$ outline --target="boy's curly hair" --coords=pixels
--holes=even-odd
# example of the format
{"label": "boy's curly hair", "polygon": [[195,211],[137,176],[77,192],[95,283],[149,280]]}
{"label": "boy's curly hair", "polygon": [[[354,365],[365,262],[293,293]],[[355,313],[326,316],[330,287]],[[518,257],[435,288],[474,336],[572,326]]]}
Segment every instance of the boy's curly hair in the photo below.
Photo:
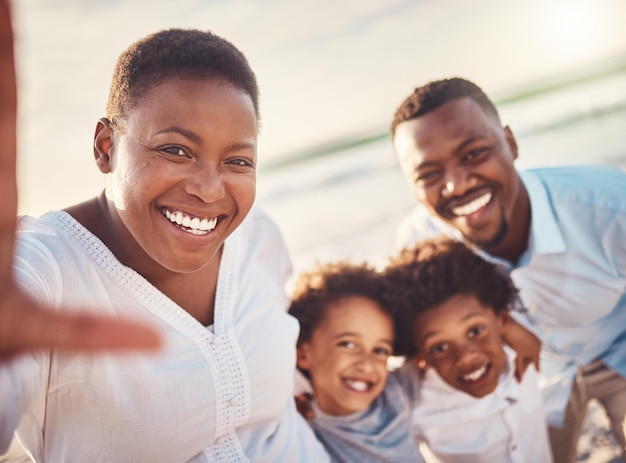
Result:
{"label": "boy's curly hair", "polygon": [[397,316],[401,330],[397,335],[400,353],[404,355],[413,356],[416,352],[413,340],[412,328],[417,316],[431,309],[456,295],[474,295],[485,307],[491,307],[496,313],[510,309],[517,300],[518,291],[505,269],[485,260],[461,242],[442,237],[438,237],[418,243],[413,247],[403,249],[391,259],[384,271],[386,285],[385,299],[398,310]]}
{"label": "boy's curly hair", "polygon": [[295,282],[289,313],[300,322],[300,334],[297,342],[298,346],[310,340],[314,331],[323,321],[328,311],[336,303],[345,298],[357,296],[377,302],[386,313],[395,320],[394,314],[384,298],[385,286],[382,276],[376,269],[366,263],[355,264],[345,261],[340,261],[317,265],[312,271],[302,273]]}

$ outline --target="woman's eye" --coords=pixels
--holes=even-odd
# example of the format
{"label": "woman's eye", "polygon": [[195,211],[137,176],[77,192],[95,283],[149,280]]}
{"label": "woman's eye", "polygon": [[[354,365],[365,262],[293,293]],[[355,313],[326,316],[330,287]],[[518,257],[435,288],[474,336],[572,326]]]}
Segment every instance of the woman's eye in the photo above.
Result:
{"label": "woman's eye", "polygon": [[253,163],[250,161],[246,159],[242,158],[235,158],[237,159],[232,159],[227,161],[227,164],[233,165],[239,167],[253,167]]}
{"label": "woman's eye", "polygon": [[180,156],[187,156],[187,155],[186,151],[182,148],[177,146],[169,146],[167,147],[161,148],[160,151],[164,152],[171,155]]}

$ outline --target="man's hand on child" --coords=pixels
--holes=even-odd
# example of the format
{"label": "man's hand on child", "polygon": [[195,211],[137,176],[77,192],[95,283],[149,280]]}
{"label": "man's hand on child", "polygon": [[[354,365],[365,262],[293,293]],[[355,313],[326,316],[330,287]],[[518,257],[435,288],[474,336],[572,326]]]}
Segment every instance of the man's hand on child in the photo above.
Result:
{"label": "man's hand on child", "polygon": [[526,370],[531,363],[535,365],[535,367],[539,372],[539,360],[541,348],[541,342],[538,337],[517,322],[513,318],[509,317],[503,329],[503,337],[505,342],[517,353],[515,361],[516,369],[515,373],[516,379],[520,382]]}

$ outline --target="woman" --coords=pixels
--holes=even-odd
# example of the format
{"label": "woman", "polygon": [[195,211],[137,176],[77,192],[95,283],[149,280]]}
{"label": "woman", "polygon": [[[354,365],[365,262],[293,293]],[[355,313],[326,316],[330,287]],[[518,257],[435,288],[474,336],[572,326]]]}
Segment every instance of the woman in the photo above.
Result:
{"label": "woman", "polygon": [[228,461],[324,461],[327,457],[295,410],[292,394],[298,324],[285,313],[288,302],[282,286],[290,271],[290,263],[280,232],[267,216],[253,207],[258,123],[258,92],[255,77],[244,56],[232,44],[206,31],[173,29],[153,34],[131,45],[118,59],[107,105],[107,117],[97,121],[94,140],[94,158],[107,183],[104,192],[96,198],[38,218],[22,217],[18,222],[14,275],[20,287],[38,302],[53,309],[92,306],[91,312],[145,321],[162,333],[163,348],[153,355],[73,355],[54,349],[25,355],[0,367],[3,431],[16,429],[20,441],[37,461]]}

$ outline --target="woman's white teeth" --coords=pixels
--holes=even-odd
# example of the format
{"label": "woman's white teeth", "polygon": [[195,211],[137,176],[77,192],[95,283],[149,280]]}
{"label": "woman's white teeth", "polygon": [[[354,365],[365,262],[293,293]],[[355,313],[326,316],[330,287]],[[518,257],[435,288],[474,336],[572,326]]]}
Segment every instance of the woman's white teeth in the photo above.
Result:
{"label": "woman's white teeth", "polygon": [[477,211],[481,208],[488,204],[492,197],[492,193],[487,193],[479,197],[464,205],[452,208],[452,212],[457,216],[466,216],[471,214]]}
{"label": "woman's white teeth", "polygon": [[217,223],[217,217],[213,218],[205,218],[193,217],[184,214],[180,211],[171,212],[166,209],[165,211],[165,215],[171,222],[183,227],[187,231],[193,234],[203,234],[214,229]]}
{"label": "woman's white teeth", "polygon": [[478,369],[473,372],[463,376],[462,379],[466,381],[475,381],[482,377],[485,372],[487,367],[486,368],[486,365]]}

